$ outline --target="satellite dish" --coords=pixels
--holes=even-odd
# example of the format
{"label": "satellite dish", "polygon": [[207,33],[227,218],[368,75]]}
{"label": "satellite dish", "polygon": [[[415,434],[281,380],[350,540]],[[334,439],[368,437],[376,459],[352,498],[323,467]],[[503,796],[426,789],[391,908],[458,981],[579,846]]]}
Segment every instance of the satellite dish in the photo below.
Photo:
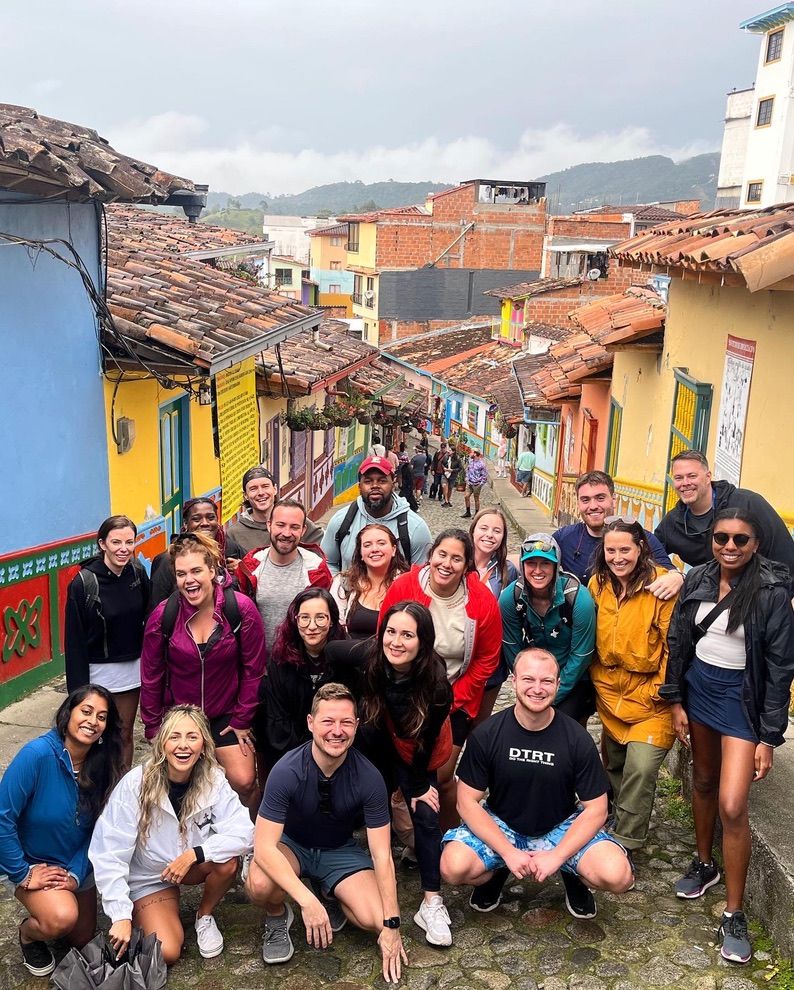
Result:
{"label": "satellite dish", "polygon": [[601,278],[602,272],[600,268],[593,268],[587,272],[587,279],[591,281],[595,281]]}

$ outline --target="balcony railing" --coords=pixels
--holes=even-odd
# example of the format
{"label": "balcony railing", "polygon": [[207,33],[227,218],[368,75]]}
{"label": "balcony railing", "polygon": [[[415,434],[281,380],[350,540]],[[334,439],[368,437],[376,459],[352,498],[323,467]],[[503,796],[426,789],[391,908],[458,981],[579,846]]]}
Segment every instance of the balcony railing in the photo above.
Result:
{"label": "balcony railing", "polygon": [[371,308],[371,309],[375,307],[376,300],[374,294],[367,296],[365,293],[364,300],[364,304],[367,308]]}
{"label": "balcony railing", "polygon": [[362,293],[358,293],[354,292],[352,295],[352,302],[357,305],[363,305],[363,297]]}

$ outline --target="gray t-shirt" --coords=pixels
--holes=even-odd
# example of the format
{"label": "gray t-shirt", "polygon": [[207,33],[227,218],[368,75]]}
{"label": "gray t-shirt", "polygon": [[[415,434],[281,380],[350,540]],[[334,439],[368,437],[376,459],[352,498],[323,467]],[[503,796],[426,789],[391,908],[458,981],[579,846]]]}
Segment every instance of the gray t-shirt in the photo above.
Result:
{"label": "gray t-shirt", "polygon": [[257,581],[256,603],[264,624],[266,648],[271,649],[274,642],[276,629],[286,618],[288,607],[297,594],[308,585],[303,562],[299,554],[290,565],[282,566],[274,564],[268,554]]}

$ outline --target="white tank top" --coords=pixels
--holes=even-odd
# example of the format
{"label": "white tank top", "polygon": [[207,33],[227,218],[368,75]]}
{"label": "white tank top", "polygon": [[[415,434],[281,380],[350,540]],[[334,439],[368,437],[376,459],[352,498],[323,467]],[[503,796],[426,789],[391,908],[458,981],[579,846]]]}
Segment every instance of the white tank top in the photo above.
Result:
{"label": "white tank top", "polygon": [[[744,625],[740,626],[730,634],[726,633],[730,609],[726,609],[719,615],[696,645],[696,656],[707,664],[726,669],[743,670],[746,665],[746,651]],[[696,615],[696,623],[705,618],[714,607],[714,603],[704,602],[699,605]]]}

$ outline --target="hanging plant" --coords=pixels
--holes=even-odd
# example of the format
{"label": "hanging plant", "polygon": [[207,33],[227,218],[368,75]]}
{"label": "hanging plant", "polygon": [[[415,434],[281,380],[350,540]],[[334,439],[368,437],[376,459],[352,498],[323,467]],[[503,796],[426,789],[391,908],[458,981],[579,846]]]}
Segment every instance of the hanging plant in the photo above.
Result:
{"label": "hanging plant", "polygon": [[359,411],[355,413],[355,418],[359,424],[366,425],[371,423],[373,419],[372,413],[365,411]]}
{"label": "hanging plant", "polygon": [[507,425],[503,431],[501,431],[503,436],[507,439],[514,439],[518,434],[518,429],[512,425]]}
{"label": "hanging plant", "polygon": [[353,417],[353,411],[342,403],[336,402],[328,405],[319,413],[330,426],[346,427],[351,425]]}

